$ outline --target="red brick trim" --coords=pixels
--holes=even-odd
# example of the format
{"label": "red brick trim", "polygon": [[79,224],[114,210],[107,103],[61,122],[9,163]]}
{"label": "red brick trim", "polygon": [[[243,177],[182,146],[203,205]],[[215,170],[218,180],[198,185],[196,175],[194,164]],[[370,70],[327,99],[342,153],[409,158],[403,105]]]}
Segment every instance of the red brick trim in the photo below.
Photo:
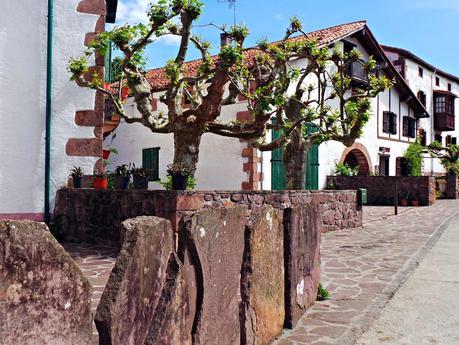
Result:
{"label": "red brick trim", "polygon": [[260,158],[258,156],[258,149],[251,147],[250,142],[247,142],[247,147],[242,150],[241,157],[248,159],[243,165],[243,171],[247,173],[248,179],[247,181],[243,181],[241,187],[243,191],[252,190],[259,190],[259,182],[261,182],[263,178],[262,173],[258,171],[258,163],[260,162]]}
{"label": "red brick trim", "polygon": [[72,138],[68,140],[66,147],[66,154],[69,156],[79,156],[98,157],[102,157],[102,140],[97,138],[87,139],[82,139]]}
{"label": "red brick trim", "polygon": [[83,13],[94,14],[104,16],[106,15],[106,5],[105,0],[82,0],[77,6],[77,12]]}
{"label": "red brick trim", "polygon": [[41,222],[44,221],[44,214],[42,213],[0,213],[0,220],[28,220],[37,221]]}
{"label": "red brick trim", "polygon": [[236,119],[239,121],[244,122],[248,122],[252,120],[252,113],[249,111],[244,111],[242,112],[238,112],[236,116]]}
{"label": "red brick trim", "polygon": [[82,111],[77,111],[75,117],[75,123],[79,126],[100,126],[103,124],[103,120],[102,115],[99,111],[91,110],[84,110]]}

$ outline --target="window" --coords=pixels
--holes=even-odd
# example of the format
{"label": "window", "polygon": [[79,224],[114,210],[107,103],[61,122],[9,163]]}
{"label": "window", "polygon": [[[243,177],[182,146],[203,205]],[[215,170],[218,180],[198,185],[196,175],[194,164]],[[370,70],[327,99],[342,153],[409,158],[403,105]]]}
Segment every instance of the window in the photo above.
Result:
{"label": "window", "polygon": [[389,111],[385,111],[384,113],[383,111],[383,132],[385,133],[392,134],[396,134],[397,132],[397,115],[394,113]]}
{"label": "window", "polygon": [[426,133],[424,129],[419,129],[419,134],[420,142],[422,146],[426,146],[427,144],[427,140]]}
{"label": "window", "polygon": [[419,100],[424,106],[425,108],[426,104],[426,95],[423,91],[419,90],[417,94],[417,97]]}
{"label": "window", "polygon": [[452,84],[450,83],[448,83],[448,91],[451,92],[452,90]]}
{"label": "window", "polygon": [[447,146],[451,145],[452,141],[452,137],[451,135],[447,135],[445,138],[445,146]]}
{"label": "window", "polygon": [[415,138],[416,136],[416,120],[413,118],[406,116],[404,116],[403,119],[403,135],[404,137]]}
{"label": "window", "polygon": [[435,81],[436,86],[439,86],[440,84],[440,79],[441,78],[437,77],[436,76]]}
{"label": "window", "polygon": [[457,137],[452,137],[451,142],[452,145],[457,145]]}
{"label": "window", "polygon": [[439,134],[435,134],[434,139],[436,141],[440,143],[441,145],[442,143],[442,136]]}
{"label": "window", "polygon": [[149,176],[149,180],[151,181],[155,181],[159,180],[159,153],[160,147],[155,147],[157,148],[151,148],[143,149],[142,152],[142,165],[145,170],[146,170]]}
{"label": "window", "polygon": [[423,78],[423,68],[419,67],[418,66],[418,71],[419,77]]}
{"label": "window", "polygon": [[379,161],[379,175],[382,176],[389,176],[389,156],[381,155]]}
{"label": "window", "polygon": [[437,114],[447,114],[454,115],[455,111],[454,106],[455,97],[453,96],[441,94],[436,94],[434,98],[434,113]]}

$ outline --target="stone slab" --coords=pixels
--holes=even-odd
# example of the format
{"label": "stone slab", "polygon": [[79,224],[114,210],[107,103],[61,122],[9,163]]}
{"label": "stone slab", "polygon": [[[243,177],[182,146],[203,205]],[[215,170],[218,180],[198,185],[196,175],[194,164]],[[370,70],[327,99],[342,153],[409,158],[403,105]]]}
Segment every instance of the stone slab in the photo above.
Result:
{"label": "stone slab", "polygon": [[50,233],[45,224],[28,221],[0,221],[0,327],[1,345],[14,345],[18,344],[27,345],[45,344],[50,345],[85,345],[90,342],[92,331],[91,296],[92,289],[89,283],[75,263]]}

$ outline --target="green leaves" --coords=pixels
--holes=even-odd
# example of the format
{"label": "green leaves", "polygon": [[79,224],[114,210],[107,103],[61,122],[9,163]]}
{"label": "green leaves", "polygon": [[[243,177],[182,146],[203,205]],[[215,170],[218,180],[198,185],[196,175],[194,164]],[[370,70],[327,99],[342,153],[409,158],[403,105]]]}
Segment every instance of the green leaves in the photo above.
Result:
{"label": "green leaves", "polygon": [[71,76],[70,80],[74,80],[88,71],[89,69],[87,60],[85,56],[81,57],[75,58],[71,58],[68,64],[67,69],[71,74]]}
{"label": "green leaves", "polygon": [[407,160],[409,171],[409,176],[422,176],[422,170],[423,156],[422,158],[423,149],[422,145],[417,141],[410,144],[404,154],[404,158]]}

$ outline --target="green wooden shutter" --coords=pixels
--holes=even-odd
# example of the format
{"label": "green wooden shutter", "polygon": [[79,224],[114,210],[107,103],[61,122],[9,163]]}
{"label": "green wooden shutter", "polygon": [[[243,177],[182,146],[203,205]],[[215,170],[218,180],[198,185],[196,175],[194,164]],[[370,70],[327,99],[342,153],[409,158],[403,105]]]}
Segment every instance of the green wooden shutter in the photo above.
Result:
{"label": "green wooden shutter", "polygon": [[159,152],[160,148],[156,147],[158,148],[151,148],[143,149],[142,152],[142,165],[144,169],[148,172],[150,181],[155,181],[159,180]]}
{"label": "green wooden shutter", "polygon": [[[319,184],[318,182],[319,178],[319,144],[314,144],[308,152],[306,166],[306,190],[318,190]],[[318,131],[318,130],[315,126],[307,125],[308,134],[314,133]]]}
{"label": "green wooden shutter", "polygon": [[[272,175],[271,178],[271,190],[285,190],[286,185],[285,174],[285,169],[283,161],[283,149],[281,148],[272,151],[271,168]],[[272,130],[272,140],[279,138],[282,132],[278,130]],[[275,123],[275,119],[273,119],[273,123]]]}

